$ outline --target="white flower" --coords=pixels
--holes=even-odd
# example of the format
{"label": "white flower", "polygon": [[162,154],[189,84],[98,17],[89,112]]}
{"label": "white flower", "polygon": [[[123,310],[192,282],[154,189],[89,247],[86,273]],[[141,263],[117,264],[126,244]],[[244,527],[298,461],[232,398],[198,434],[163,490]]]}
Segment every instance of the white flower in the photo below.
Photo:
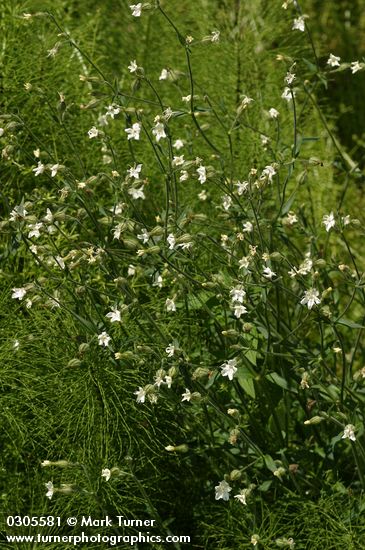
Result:
{"label": "white flower", "polygon": [[223,481],[219,482],[219,486],[215,486],[215,500],[217,500],[221,499],[225,501],[228,501],[230,496],[229,494],[232,489],[229,485],[224,479]]}
{"label": "white flower", "polygon": [[167,69],[163,68],[159,77],[159,80],[166,80],[168,78],[168,74],[169,74]]}
{"label": "white flower", "polygon": [[239,269],[248,269],[249,265],[249,257],[245,256],[240,260],[239,261]]}
{"label": "white flower", "polygon": [[307,275],[311,270],[313,266],[313,261],[309,258],[311,257],[307,257],[300,265],[297,271],[298,274],[303,275]]}
{"label": "white flower", "polygon": [[246,505],[247,505],[246,497],[251,491],[248,489],[242,489],[239,494],[235,495],[234,498],[236,498],[241,504]]}
{"label": "white flower", "polygon": [[177,245],[177,247],[179,247],[183,250],[187,250],[191,248],[193,244],[190,240],[189,242],[184,242]]}
{"label": "white flower", "polygon": [[305,30],[305,17],[303,16],[299,16],[301,17],[295,18],[293,23],[292,30],[298,30],[302,32],[306,31]]}
{"label": "white flower", "polygon": [[119,114],[120,112],[120,108],[118,107],[112,106],[114,105],[109,105],[107,109],[106,116],[109,116],[114,119],[115,115]]}
{"label": "white flower", "polygon": [[323,217],[322,224],[324,224],[327,232],[329,232],[330,229],[335,226],[336,223],[333,212],[332,212],[328,215],[324,215]]}
{"label": "white flower", "polygon": [[184,143],[181,139],[177,139],[173,144],[173,147],[178,150],[184,147]]}
{"label": "white flower", "polygon": [[276,172],[273,166],[269,165],[265,167],[265,168],[262,172],[262,177],[264,177],[268,179],[269,183],[271,183],[274,175],[276,175]]}
{"label": "white flower", "polygon": [[39,160],[37,167],[32,170],[35,174],[35,176],[37,176],[43,173],[45,169],[45,167]]}
{"label": "white flower", "polygon": [[330,67],[335,67],[340,66],[340,57],[338,57],[332,54],[330,54],[327,63]]}
{"label": "white flower", "polygon": [[148,241],[150,237],[149,233],[148,232],[145,228],[143,228],[141,234],[137,235],[137,238],[140,240],[142,240],[143,244],[146,244]]}
{"label": "white flower", "polygon": [[162,276],[158,273],[156,273],[153,281],[152,286],[157,286],[158,288],[162,288],[163,284],[163,280]]}
{"label": "white flower", "polygon": [[139,388],[139,389],[134,392],[134,395],[136,395],[136,399],[137,403],[143,403],[145,402],[146,392],[144,388],[140,387]]}
{"label": "white flower", "polygon": [[242,231],[244,232],[248,232],[248,233],[253,231],[253,224],[249,221],[248,221],[243,224],[243,228]]}
{"label": "white flower", "polygon": [[163,118],[167,121],[172,117],[174,113],[170,107],[167,107],[163,112]]}
{"label": "white flower", "polygon": [[185,170],[181,170],[179,180],[180,181],[182,182],[187,180],[189,177],[189,175],[187,171]]}
{"label": "white flower", "polygon": [[23,204],[19,205],[18,205],[11,211],[9,220],[11,221],[15,221],[19,219],[20,218],[25,218],[28,213],[28,211],[24,208]]}
{"label": "white flower", "polygon": [[344,431],[342,438],[343,439],[349,438],[351,441],[356,441],[355,431],[355,427],[351,424],[349,424],[345,426]]}
{"label": "white flower", "polygon": [[170,389],[172,384],[172,377],[168,375],[166,375],[165,378],[165,384],[167,385],[168,389]]}
{"label": "white flower", "polygon": [[234,306],[234,313],[235,317],[239,319],[243,314],[247,313],[247,308],[244,306],[239,304]]}
{"label": "white flower", "polygon": [[[260,539],[259,535],[255,534],[254,533],[251,537],[251,541],[250,541],[253,546],[256,546],[258,543]],[[283,5],[284,8],[284,4],[286,4],[285,2]]]}
{"label": "white flower", "polygon": [[364,68],[364,64],[359,63],[359,61],[356,61],[351,63],[351,68],[352,74],[354,74],[359,71],[363,69]]}
{"label": "white flower", "polygon": [[174,312],[176,311],[176,307],[175,302],[171,299],[167,298],[165,303],[167,311],[170,312]]}
{"label": "white flower", "polygon": [[191,399],[192,395],[189,389],[186,388],[185,394],[184,392],[182,395],[182,401],[181,399],[182,403],[184,401],[188,401],[188,403]]}
{"label": "white flower", "polygon": [[289,102],[292,100],[292,93],[294,97],[295,96],[295,92],[288,87],[285,87],[285,88],[281,96],[284,99]]}
{"label": "white flower", "polygon": [[269,267],[264,267],[263,272],[263,276],[269,279],[272,279],[275,275],[276,277],[276,273],[272,271]]}
{"label": "white flower", "polygon": [[298,222],[298,219],[296,214],[292,212],[289,212],[287,216],[282,222],[288,225],[293,225]]}
{"label": "white flower", "polygon": [[106,317],[110,319],[111,322],[120,322],[121,320],[121,311],[116,308],[113,308],[110,312],[106,314]]}
{"label": "white flower", "polygon": [[290,71],[288,71],[284,79],[287,84],[290,85],[292,84],[295,79],[295,74]]}
{"label": "white flower", "polygon": [[19,340],[15,340],[13,344],[13,347],[15,350],[19,348],[20,345]]}
{"label": "white flower", "polygon": [[159,142],[160,139],[165,138],[167,137],[165,132],[163,123],[159,122],[157,122],[155,126],[152,130],[152,134],[156,137],[156,141]]}
{"label": "white flower", "polygon": [[105,481],[109,481],[110,477],[111,477],[111,473],[110,469],[106,468],[107,469],[102,469],[101,477],[104,477],[105,479]]}
{"label": "white flower", "polygon": [[51,210],[48,208],[47,207],[46,214],[43,219],[44,219],[44,221],[50,224],[53,223],[54,217]]}
{"label": "white flower", "polygon": [[269,114],[270,118],[275,119],[277,119],[280,113],[274,108],[270,108],[269,110]]}
{"label": "white flower", "polygon": [[183,102],[188,103],[191,101],[191,95],[186,95],[188,96],[183,96],[182,99]]}
{"label": "white flower", "polygon": [[45,485],[47,490],[46,497],[49,498],[50,501],[53,496],[54,490],[54,489],[52,481],[48,481]]}
{"label": "white flower", "polygon": [[163,375],[164,377],[165,372],[163,369],[159,369],[161,370],[158,370],[154,379],[155,380],[154,385],[160,388],[161,384],[165,383],[164,382]]}
{"label": "white flower", "polygon": [[107,347],[108,346],[111,339],[111,337],[104,331],[99,335],[98,336],[98,344],[101,346]]}
{"label": "white flower", "polygon": [[140,17],[141,16],[142,8],[142,3],[138,3],[138,4],[129,6],[132,11],[132,16],[136,17]]}
{"label": "white flower", "polygon": [[47,50],[48,55],[46,56],[54,58],[57,54],[59,49],[60,44],[58,43],[56,43],[54,47],[49,50]]}
{"label": "white flower", "polygon": [[237,361],[234,357],[234,359],[229,360],[222,364],[220,367],[222,371],[222,376],[227,376],[229,380],[231,380],[232,381],[234,376],[237,371]]}
{"label": "white flower", "polygon": [[351,222],[351,220],[350,215],[347,215],[342,217],[342,221],[344,225],[345,226],[349,225]]}
{"label": "white flower", "polygon": [[100,115],[98,118],[98,122],[99,126],[100,126],[104,127],[108,125],[108,122],[107,113],[104,115]]}
{"label": "white flower", "polygon": [[128,140],[133,139],[138,140],[140,139],[141,125],[141,124],[137,122],[138,123],[134,123],[131,128],[126,128],[125,131],[128,135]]}
{"label": "white flower", "polygon": [[90,139],[95,138],[98,136],[99,132],[99,130],[94,126],[88,131],[88,135]]}
{"label": "white flower", "polygon": [[60,165],[59,164],[56,164],[52,165],[50,169],[51,169],[51,177],[55,177],[57,173],[60,168]]}
{"label": "white flower", "polygon": [[130,61],[130,66],[129,64],[128,68],[130,72],[130,73],[134,73],[137,72],[138,68],[138,66],[136,60],[132,60],[134,61]]}
{"label": "white flower", "polygon": [[1,138],[4,134],[4,129],[2,128],[0,128],[0,136]]}
{"label": "white flower", "polygon": [[241,286],[233,288],[230,292],[230,294],[232,301],[232,302],[236,302],[243,303],[243,300],[246,295],[246,293]]}
{"label": "white flower", "polygon": [[131,264],[129,264],[127,274],[129,276],[134,276],[134,275],[136,272],[136,267]]}
{"label": "white flower", "polygon": [[232,204],[232,200],[231,196],[227,195],[225,195],[224,194],[222,203],[224,210],[228,211],[230,208]]}
{"label": "white flower", "polygon": [[202,165],[197,168],[198,177],[199,175],[198,179],[201,184],[205,183],[207,178],[206,175],[206,168]]}
{"label": "white flower", "polygon": [[215,43],[218,42],[219,42],[220,36],[220,31],[216,30],[214,31],[212,31],[211,38],[211,42]]}
{"label": "white flower", "polygon": [[237,188],[237,194],[240,196],[247,190],[249,186],[249,182],[247,181],[241,182],[239,181],[235,184]]}
{"label": "white flower", "polygon": [[244,95],[241,104],[241,110],[246,109],[247,106],[254,101],[253,98],[247,97],[249,96]]}
{"label": "white flower", "polygon": [[166,348],[165,350],[168,357],[172,357],[174,354],[176,349],[173,344],[169,344]]}
{"label": "white flower", "polygon": [[40,223],[32,224],[28,225],[28,229],[30,230],[28,234],[28,238],[33,238],[31,237],[38,238],[40,235],[40,229],[43,225],[43,223],[41,221]]}
{"label": "white flower", "polygon": [[171,250],[174,249],[176,242],[176,240],[173,234],[171,233],[170,233],[167,238],[167,241],[169,245],[169,249]]}
{"label": "white flower", "polygon": [[172,165],[175,166],[179,166],[183,165],[185,161],[184,159],[184,155],[180,155],[182,156],[174,156],[173,158]]}
{"label": "white flower", "polygon": [[205,201],[206,200],[208,196],[206,191],[204,189],[202,192],[198,194],[198,198],[203,201]]}
{"label": "white flower", "polygon": [[113,231],[113,238],[118,240],[120,239],[123,228],[123,226],[122,224],[118,224],[118,225],[114,227],[112,231]]}
{"label": "white flower", "polygon": [[305,291],[304,295],[300,303],[303,305],[307,305],[308,309],[311,309],[314,305],[319,304],[320,304],[321,300],[319,298],[319,291],[316,289],[312,288],[306,291]]}
{"label": "white flower", "polygon": [[129,177],[132,177],[136,179],[139,179],[141,170],[143,165],[141,164],[137,164],[139,165],[135,165],[129,169],[127,171],[129,175]]}
{"label": "white flower", "polygon": [[62,257],[58,255],[58,256],[55,257],[55,262],[58,267],[63,270],[66,268],[65,263]]}
{"label": "white flower", "polygon": [[14,299],[18,299],[21,301],[24,297],[26,294],[27,290],[23,287],[24,288],[13,288],[12,291],[13,291],[12,298]]}
{"label": "white flower", "polygon": [[128,192],[132,197],[132,198],[136,200],[139,199],[145,199],[145,195],[143,191],[143,187],[139,187],[141,188],[132,188],[128,190]]}

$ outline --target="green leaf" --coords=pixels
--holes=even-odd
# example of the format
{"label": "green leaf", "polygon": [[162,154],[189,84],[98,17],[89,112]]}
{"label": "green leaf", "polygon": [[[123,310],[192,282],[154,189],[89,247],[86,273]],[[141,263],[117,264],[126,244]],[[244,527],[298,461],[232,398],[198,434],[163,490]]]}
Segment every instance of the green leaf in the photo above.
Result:
{"label": "green leaf", "polygon": [[275,384],[286,390],[296,393],[298,393],[298,392],[297,388],[292,387],[288,384],[287,380],[282,377],[277,373],[273,372],[266,375],[266,379]]}
{"label": "green leaf", "polygon": [[264,458],[266,467],[272,472],[276,471],[277,470],[277,466],[275,462],[271,456],[269,455],[265,455]]}
{"label": "green leaf", "polygon": [[272,480],[268,480],[268,481],[263,482],[258,488],[259,491],[264,492],[268,491],[272,483]]}
{"label": "green leaf", "polygon": [[340,324],[346,326],[350,328],[361,329],[365,328],[365,326],[359,324],[351,321],[347,319],[341,319],[334,324]]}
{"label": "green leaf", "polygon": [[250,349],[245,353],[245,357],[254,365],[256,365],[257,359],[257,351],[252,349]]}
{"label": "green leaf", "polygon": [[247,379],[245,380],[239,380],[239,382],[244,391],[251,397],[254,399],[256,397],[254,384],[253,379]]}
{"label": "green leaf", "polygon": [[212,293],[211,293],[207,291],[202,291],[197,294],[198,295],[190,294],[187,297],[187,301],[189,310],[197,310],[201,308],[211,297],[212,299]]}
{"label": "green leaf", "polygon": [[249,368],[243,367],[238,367],[236,377],[239,383],[242,388],[248,395],[254,399],[256,396],[254,384],[254,374],[250,372]]}

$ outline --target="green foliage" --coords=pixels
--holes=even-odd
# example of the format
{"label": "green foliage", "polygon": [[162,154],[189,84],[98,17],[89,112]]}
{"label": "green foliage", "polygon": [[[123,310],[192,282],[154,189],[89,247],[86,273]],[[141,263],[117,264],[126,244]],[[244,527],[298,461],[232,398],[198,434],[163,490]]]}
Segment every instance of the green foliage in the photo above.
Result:
{"label": "green foliage", "polygon": [[261,547],[330,548],[336,540],[349,549],[363,533],[361,509],[349,495],[362,495],[365,486],[364,393],[364,263],[360,253],[364,231],[360,185],[364,175],[334,132],[336,121],[329,121],[330,82],[339,77],[358,78],[346,63],[328,64],[328,50],[319,55],[309,19],[302,19],[298,3],[289,2],[286,10],[273,2],[178,1],[149,3],[136,18],[126,2],[92,2],[82,11],[78,2],[5,2],[1,8],[2,51],[0,55],[3,91],[0,118],[2,158],[1,233],[1,395],[3,506],[8,513],[145,517],[155,518],[160,534],[189,534],[205,548],[251,547],[256,532]]}

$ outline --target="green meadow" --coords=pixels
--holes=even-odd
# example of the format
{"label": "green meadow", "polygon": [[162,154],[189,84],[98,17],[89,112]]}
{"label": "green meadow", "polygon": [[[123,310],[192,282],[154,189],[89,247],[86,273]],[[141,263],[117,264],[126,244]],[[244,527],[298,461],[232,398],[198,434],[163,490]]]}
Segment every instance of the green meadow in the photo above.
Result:
{"label": "green meadow", "polygon": [[365,550],[365,339],[364,178],[365,1],[337,0],[153,0],[130,5],[127,0],[4,0],[0,7],[0,544],[3,549],[152,549]]}

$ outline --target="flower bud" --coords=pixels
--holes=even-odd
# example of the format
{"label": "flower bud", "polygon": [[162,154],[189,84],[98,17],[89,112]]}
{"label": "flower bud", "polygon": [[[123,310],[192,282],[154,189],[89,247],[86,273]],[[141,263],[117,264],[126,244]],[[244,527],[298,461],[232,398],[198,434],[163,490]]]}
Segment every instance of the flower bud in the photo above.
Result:
{"label": "flower bud", "polygon": [[161,226],[157,226],[151,230],[149,234],[150,234],[151,237],[158,236],[162,235],[164,231],[164,230]]}
{"label": "flower bud", "polygon": [[304,425],[313,425],[318,424],[324,420],[325,419],[319,416],[315,416],[310,419],[305,421],[304,420]]}
{"label": "flower bud", "polygon": [[81,365],[81,360],[76,358],[73,358],[68,362],[67,367],[77,367]]}
{"label": "flower bud", "polygon": [[66,460],[64,460],[52,461],[46,460],[41,463],[41,467],[49,467],[53,466],[63,468],[69,467],[74,465],[74,464]]}
{"label": "flower bud", "polygon": [[222,335],[226,337],[235,338],[239,336],[239,334],[236,330],[232,329],[228,329],[230,330],[225,330],[221,332]]}
{"label": "flower bud", "polygon": [[74,493],[77,489],[78,488],[74,485],[70,484],[61,484],[61,487],[56,491],[62,494],[68,495]]}
{"label": "flower bud", "polygon": [[79,348],[78,349],[78,350],[80,354],[84,354],[89,348],[89,344],[85,342],[85,343],[80,344]]}
{"label": "flower bud", "polygon": [[174,378],[178,372],[178,369],[174,366],[172,366],[168,371],[168,375],[172,378]]}
{"label": "flower bud", "polygon": [[189,451],[188,445],[186,444],[180,444],[182,445],[175,446],[169,445],[166,447],[165,448],[166,451],[171,452],[185,453]]}
{"label": "flower bud", "polygon": [[199,367],[193,372],[192,377],[192,379],[195,380],[202,378],[209,375],[210,372],[208,368],[203,367]]}
{"label": "flower bud", "polygon": [[270,258],[275,261],[277,261],[281,259],[282,257],[282,255],[278,252],[274,252],[270,254]]}
{"label": "flower bud", "polygon": [[332,287],[329,287],[323,291],[322,294],[322,299],[326,298],[333,290]]}

